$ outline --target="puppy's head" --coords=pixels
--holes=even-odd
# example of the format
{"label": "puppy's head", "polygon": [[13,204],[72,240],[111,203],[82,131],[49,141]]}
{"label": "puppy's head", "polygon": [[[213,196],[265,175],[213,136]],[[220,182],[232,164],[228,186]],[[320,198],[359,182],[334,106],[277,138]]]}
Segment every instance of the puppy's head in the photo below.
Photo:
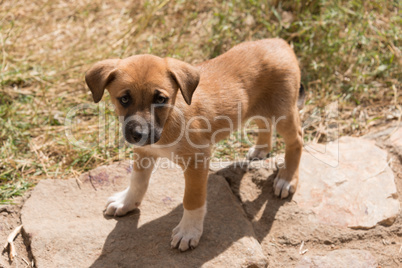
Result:
{"label": "puppy's head", "polygon": [[162,134],[163,128],[172,109],[175,103],[177,94],[179,88],[186,103],[190,106],[193,93],[198,85],[200,75],[197,68],[178,60],[170,58],[161,58],[150,55],[137,55],[122,60],[118,59],[114,59],[104,60],[97,63],[86,73],[85,80],[92,93],[93,98],[95,103],[98,103],[102,98],[105,88],[109,91],[113,103],[120,118],[124,120],[122,126],[125,139],[130,143],[140,146],[152,144],[158,142]]}

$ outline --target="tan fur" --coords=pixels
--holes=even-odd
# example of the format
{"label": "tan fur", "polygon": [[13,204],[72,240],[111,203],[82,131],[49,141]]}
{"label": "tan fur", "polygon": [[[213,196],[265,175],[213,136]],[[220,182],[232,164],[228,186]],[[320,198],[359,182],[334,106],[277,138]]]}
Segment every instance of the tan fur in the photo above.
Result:
{"label": "tan fur", "polygon": [[[181,124],[179,112],[183,113],[186,123],[196,116],[202,116],[208,119],[211,124],[211,131],[195,131],[189,132],[190,141],[198,145],[205,145],[205,148],[195,149],[184,136],[177,144],[163,148],[156,148],[153,144],[134,149],[145,157],[169,157],[173,154],[182,157],[183,163],[179,163],[184,167],[190,162],[189,166],[185,171],[185,190],[183,204],[185,209],[194,210],[205,205],[208,173],[208,160],[204,164],[196,163],[194,156],[198,153],[208,158],[211,153],[212,137],[216,143],[230,134],[229,128],[237,129],[250,117],[261,116],[270,120],[274,118],[286,117],[276,125],[278,133],[282,135],[286,144],[286,168],[279,171],[279,176],[291,183],[291,193],[296,189],[298,180],[298,170],[302,146],[302,135],[297,105],[300,83],[300,72],[295,54],[286,42],[280,39],[267,39],[258,41],[242,43],[218,57],[195,66],[176,60],[148,55],[140,55],[121,60],[109,60],[98,63],[87,73],[86,79],[96,102],[101,99],[106,86],[116,107],[118,115],[139,114],[145,118],[149,116],[154,90],[159,89],[170,98],[169,103],[178,109],[167,109],[159,116],[163,122],[163,130],[161,138],[155,145],[169,144],[179,136]],[[136,103],[127,108],[122,108],[117,99],[128,89]],[[257,145],[266,145],[267,150],[271,150],[271,133],[264,132],[259,135]],[[208,126],[205,120],[197,119],[192,122],[190,129],[206,130]],[[233,126],[227,120],[215,118],[223,115],[227,116],[232,120]],[[262,129],[266,128],[265,124],[257,120],[258,126]],[[238,107],[241,108],[241,120],[238,120]]]}

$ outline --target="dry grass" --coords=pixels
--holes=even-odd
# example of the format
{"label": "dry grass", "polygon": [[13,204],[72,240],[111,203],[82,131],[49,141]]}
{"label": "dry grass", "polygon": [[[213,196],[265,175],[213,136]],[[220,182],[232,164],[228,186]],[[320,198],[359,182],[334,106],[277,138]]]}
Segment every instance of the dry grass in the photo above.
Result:
{"label": "dry grass", "polygon": [[[290,2],[250,0],[246,1],[234,0],[222,2],[216,1],[169,1],[165,0],[145,1],[103,1],[97,0],[67,1],[0,1],[0,67],[1,71],[0,80],[0,203],[20,193],[41,178],[64,178],[77,175],[96,166],[117,160],[120,154],[115,137],[117,125],[111,111],[106,104],[104,115],[108,124],[99,123],[98,111],[93,109],[82,110],[75,120],[74,134],[76,138],[89,142],[99,140],[99,133],[107,133],[105,142],[90,149],[83,149],[72,145],[66,137],[65,117],[72,107],[85,103],[91,103],[91,98],[83,80],[84,73],[93,62],[106,58],[125,57],[133,54],[150,53],[162,56],[172,56],[191,63],[196,63],[216,56],[239,42],[269,37],[282,37],[292,44],[299,58],[302,69],[303,81],[308,91],[307,102],[302,116],[305,122],[306,140],[324,141],[334,138],[333,130],[339,130],[339,135],[361,135],[369,131],[371,127],[400,119],[401,111],[400,81],[401,77],[401,29],[402,21],[398,1],[320,1],[302,0]],[[220,143],[215,153],[215,157],[233,159],[238,153],[242,155],[248,146],[244,140],[232,138]],[[334,101],[339,106],[327,109]],[[282,150],[279,142],[275,150]],[[122,154],[129,154],[129,149]]]}

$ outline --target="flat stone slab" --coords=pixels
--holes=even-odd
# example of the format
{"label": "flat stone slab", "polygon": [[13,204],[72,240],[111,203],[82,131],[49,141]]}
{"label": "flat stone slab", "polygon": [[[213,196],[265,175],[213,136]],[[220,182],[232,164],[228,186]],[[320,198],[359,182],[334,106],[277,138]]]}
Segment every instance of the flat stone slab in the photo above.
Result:
{"label": "flat stone slab", "polygon": [[397,148],[402,148],[402,125],[392,132],[392,133],[390,137],[390,141],[393,146]]}
{"label": "flat stone slab", "polygon": [[392,128],[392,131],[388,141],[391,146],[392,146],[394,150],[393,151],[399,156],[399,160],[402,164],[402,125],[398,126],[400,127]]}
{"label": "flat stone slab", "polygon": [[164,169],[159,167],[151,178],[150,186],[140,209],[120,218],[104,218],[103,211],[107,198],[112,194],[125,188],[128,184],[128,178],[131,168],[127,161],[112,165],[100,167],[80,177],[80,183],[77,179],[61,180],[44,180],[39,182],[22,209],[22,220],[25,231],[30,235],[32,252],[37,267],[198,267],[266,267],[267,261],[255,236],[251,223],[247,220],[243,211],[224,178],[218,175],[211,175],[209,179],[208,194],[208,211],[204,225],[204,234],[197,249],[182,253],[175,249],[170,248],[171,231],[180,221],[183,209],[181,204],[184,191],[184,180],[182,171],[177,168]]}
{"label": "flat stone slab", "polygon": [[325,267],[338,268],[350,267],[357,268],[374,268],[378,267],[374,257],[372,256],[370,252],[363,250],[344,249],[342,250],[336,250],[331,252],[326,255],[322,256],[307,256],[302,259],[296,266],[296,268],[321,268]]}
{"label": "flat stone slab", "polygon": [[400,206],[393,173],[387,162],[387,152],[376,146],[373,141],[361,138],[343,137],[335,142],[323,145],[306,146],[300,163],[300,180],[299,187],[293,199],[301,208],[313,212],[310,219],[321,223],[343,227],[370,229],[377,224],[392,225],[399,212]]}

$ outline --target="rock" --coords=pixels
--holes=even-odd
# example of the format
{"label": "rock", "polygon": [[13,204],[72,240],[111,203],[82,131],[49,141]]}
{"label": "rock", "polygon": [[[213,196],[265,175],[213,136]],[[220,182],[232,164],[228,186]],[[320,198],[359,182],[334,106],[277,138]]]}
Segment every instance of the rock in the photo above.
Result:
{"label": "rock", "polygon": [[293,198],[300,208],[313,212],[310,219],[318,222],[336,226],[367,229],[379,224],[389,225],[393,223],[399,212],[400,206],[393,173],[387,162],[387,152],[375,146],[374,141],[360,138],[344,137],[337,141],[324,145],[306,146],[301,160],[299,188]]}
{"label": "rock", "polygon": [[393,146],[398,148],[402,148],[402,126],[393,131],[392,135],[390,137],[390,141]]}
{"label": "rock", "polygon": [[397,154],[402,164],[402,123],[399,123],[399,125],[389,126],[389,125],[385,128],[379,131],[378,131],[371,133],[366,134],[364,137],[368,139],[372,139],[376,141],[379,145],[384,147],[386,146],[392,148],[391,152],[393,152]]}
{"label": "rock", "polygon": [[[325,145],[319,144],[307,146],[303,152],[300,167],[300,182],[296,193],[292,198],[305,213],[312,222],[340,227],[360,228],[365,229],[371,228],[378,224],[391,225],[399,213],[399,202],[393,173],[387,162],[387,152],[376,146],[373,141],[365,139],[344,137],[336,142]],[[271,222],[272,217],[278,220],[291,219],[296,211],[292,211],[291,207],[282,208],[286,201],[272,197],[272,182],[275,177],[274,171],[275,167],[274,161],[280,162],[284,160],[277,158],[247,163],[239,162],[217,172],[227,179],[234,193],[240,199],[247,214],[253,222],[256,234],[261,234],[259,241],[269,232],[269,224],[257,224],[264,213],[264,223]],[[292,245],[297,241],[291,241]]]}
{"label": "rock", "polygon": [[393,148],[395,153],[398,154],[399,158],[399,160],[402,164],[402,125],[392,131],[391,133],[392,133],[389,139],[389,142],[390,144]]}
{"label": "rock", "polygon": [[331,252],[324,256],[306,256],[302,258],[296,266],[296,268],[312,268],[331,267],[335,268],[339,267],[367,268],[374,268],[378,267],[376,262],[373,256],[368,251],[362,250],[344,249],[342,250],[336,250]]}
{"label": "rock", "polygon": [[62,180],[44,180],[39,182],[22,209],[22,220],[25,230],[31,238],[32,253],[38,267],[148,267],[152,266],[175,267],[266,267],[267,261],[255,236],[251,223],[247,220],[238,202],[231,192],[226,180],[218,175],[211,175],[209,179],[208,194],[208,211],[204,225],[204,233],[199,245],[195,250],[182,253],[170,248],[171,231],[180,221],[183,209],[181,203],[184,190],[184,180],[182,171],[177,168],[158,168],[152,176],[147,194],[139,209],[124,217],[116,218],[105,218],[102,212],[108,197],[115,192],[124,189],[128,183],[127,177],[131,169],[127,161],[112,165],[100,167],[80,177],[81,183],[76,179]]}
{"label": "rock", "polygon": [[395,132],[396,129],[402,127],[402,124],[399,125],[401,126],[391,126],[391,127],[388,125],[384,126],[382,129],[378,130],[378,129],[373,132],[370,132],[364,135],[363,137],[367,139],[370,139],[380,141],[384,141],[388,139],[389,139],[390,135]]}

